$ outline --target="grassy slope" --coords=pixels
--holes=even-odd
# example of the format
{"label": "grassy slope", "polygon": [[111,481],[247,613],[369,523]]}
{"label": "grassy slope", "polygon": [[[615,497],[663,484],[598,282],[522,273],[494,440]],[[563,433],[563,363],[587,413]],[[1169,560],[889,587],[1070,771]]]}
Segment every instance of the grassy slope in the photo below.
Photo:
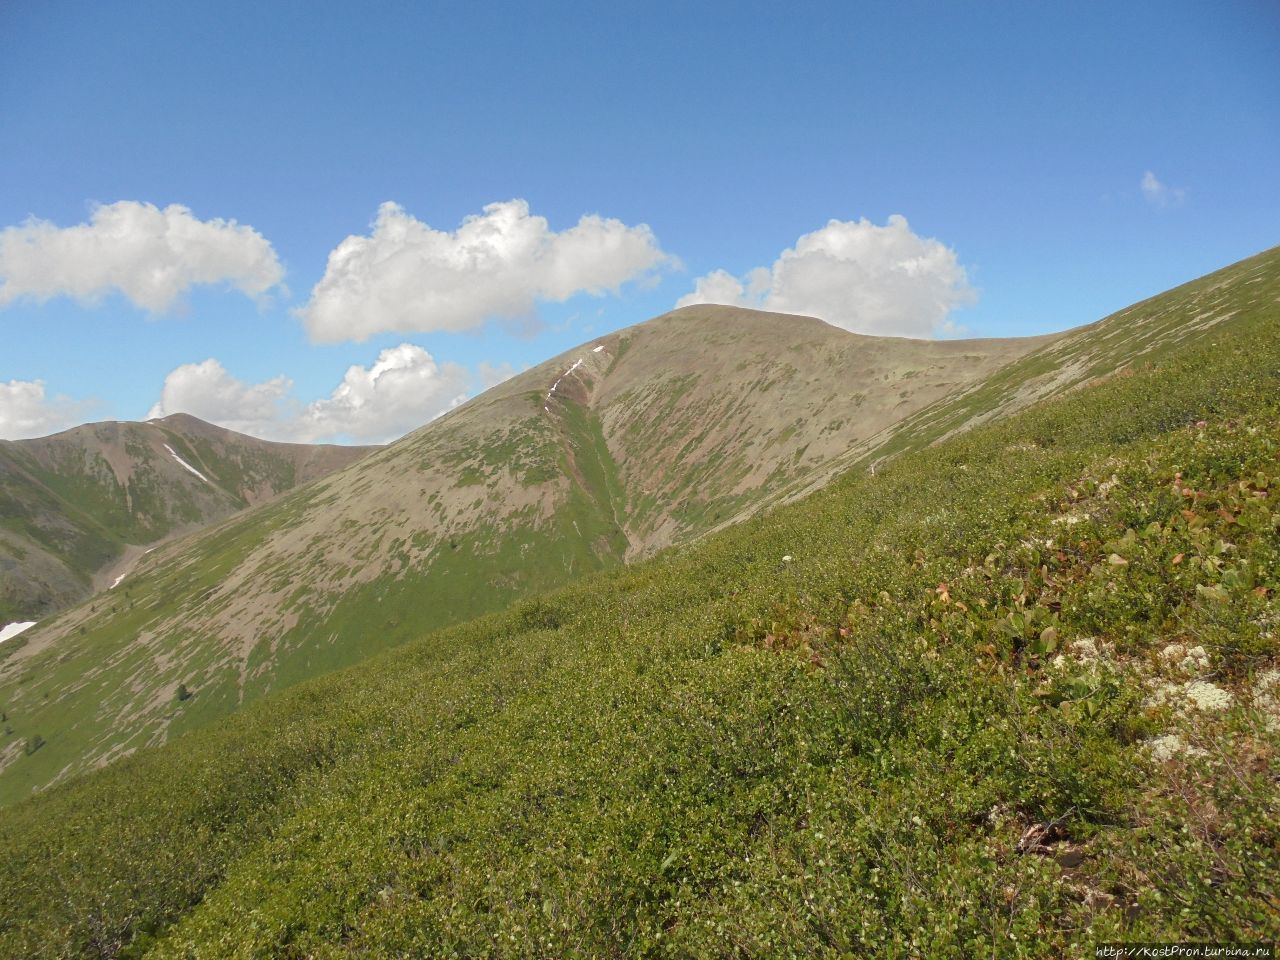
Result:
{"label": "grassy slope", "polygon": [[[294,536],[298,522],[333,494],[325,483],[309,487],[200,534],[194,554],[182,542],[160,551],[115,591],[95,597],[63,618],[65,637],[36,653],[12,641],[0,649],[1,705],[7,712],[10,745],[40,736],[46,747],[29,755],[0,753],[0,799],[12,802],[90,759],[109,758],[213,721],[266,692],[351,663],[447,623],[476,616],[508,604],[514,596],[560,586],[567,577],[621,562],[625,543],[602,515],[594,488],[600,471],[588,469],[550,516],[502,535],[504,501],[496,518],[454,530],[445,523],[419,534],[402,529],[404,518],[380,493],[378,462],[384,451],[355,466],[354,492],[374,515],[321,529],[301,561],[282,560],[273,543]],[[563,483],[574,446],[590,445],[588,418],[568,412],[565,447],[546,443],[542,423],[529,424],[516,440],[490,436],[477,461],[461,464],[455,493],[488,507],[502,486],[483,474],[538,471]],[[237,608],[226,615],[240,623],[247,657],[215,638],[198,617],[218,622],[223,610],[277,584],[279,600],[248,614]],[[432,463],[441,452],[476,449],[467,443],[441,444],[436,437],[415,442],[408,463]],[[317,581],[318,553],[334,549],[342,560],[325,569],[341,586],[331,591]],[[375,530],[362,553],[349,550],[354,523]],[[428,555],[432,590],[410,572],[414,556]],[[199,694],[186,702],[176,698],[181,683]],[[256,549],[263,562],[246,575],[243,570]],[[285,625],[283,641],[270,635],[277,625]]]}
{"label": "grassy slope", "polygon": [[32,481],[22,459],[0,446],[0,623],[36,618],[50,611],[65,607],[88,591],[91,572],[107,564],[121,549],[120,539],[78,508],[68,511],[68,504],[49,488]]}
{"label": "grassy slope", "polygon": [[[220,724],[119,763],[8,810],[0,827],[0,889],[0,946],[12,955],[319,956],[1090,955],[1097,940],[1275,939],[1280,933],[1280,729],[1264,680],[1277,666],[1280,452],[1280,277],[1273,254],[1236,269],[1234,320],[1150,363],[899,460],[871,476],[859,470],[812,497],[710,539],[458,627],[258,703]],[[1193,671],[1234,696],[1227,710],[1196,710],[1185,696]],[[1173,641],[1205,647],[1209,664],[1185,671],[1160,653]],[[1198,750],[1155,762],[1150,739],[1173,731]],[[1016,852],[1027,827],[1057,821],[1042,848]]]}
{"label": "grassy slope", "polygon": [[906,450],[918,449],[961,431],[1011,414],[1042,398],[1065,393],[1132,362],[1155,359],[1212,334],[1219,324],[1231,322],[1243,311],[1257,310],[1255,284],[1271,288],[1280,255],[1273,249],[1115,313],[1094,324],[1072,330],[1035,351],[1017,359],[989,377],[943,397],[833,459],[826,470],[793,485],[791,495],[807,493],[822,486],[830,472],[871,466]]}
{"label": "grassy slope", "polygon": [[[42,619],[91,593],[93,579],[130,545],[148,545],[174,533],[194,529],[322,475],[367,453],[371,449],[270,443],[215,427],[184,414],[145,423],[111,422],[87,425],[42,439],[0,442],[0,623],[23,619]],[[184,469],[165,448],[165,444],[211,479],[207,483]]]}
{"label": "grassy slope", "polygon": [[[519,599],[702,533],[747,503],[766,501],[785,480],[807,475],[850,442],[1021,355],[1042,340],[927,342],[861,337],[811,319],[705,306],[674,312],[549,361],[335,475],[151,555],[116,589],[24,634],[21,646],[0,651],[0,705],[8,711],[14,739],[41,737],[46,746],[31,755],[0,753],[0,804],[124,753],[215,721],[257,697],[362,659],[437,628],[504,608]],[[183,685],[195,696],[178,700]]]}
{"label": "grassy slope", "polygon": [[628,560],[638,559],[674,543],[686,542],[769,504],[790,484],[832,474],[827,464],[921,408],[983,380],[1012,361],[1055,340],[1057,336],[1000,340],[928,341],[855,335],[811,318],[764,313],[714,305],[697,305],[680,309],[624,332],[615,361],[591,391],[590,403],[600,420],[624,490],[623,524],[629,540]]}

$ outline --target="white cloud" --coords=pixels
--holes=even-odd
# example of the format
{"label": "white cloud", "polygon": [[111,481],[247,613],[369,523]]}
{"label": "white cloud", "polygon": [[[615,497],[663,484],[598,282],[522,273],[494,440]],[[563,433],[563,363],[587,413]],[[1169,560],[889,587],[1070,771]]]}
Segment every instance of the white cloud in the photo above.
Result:
{"label": "white cloud", "polygon": [[218,360],[211,358],[202,362],[181,365],[166,375],[160,398],[147,414],[148,419],[183,412],[239,432],[271,439],[294,439],[284,434],[296,415],[296,403],[290,403],[289,396],[294,383],[286,377],[280,376],[259,384],[249,384],[231,375]]}
{"label": "white cloud", "polygon": [[425,349],[408,343],[382,351],[370,367],[352,365],[330,396],[304,405],[291,396],[293,383],[283,376],[258,384],[249,384],[233,376],[215,359],[178,367],[165,378],[161,397],[148,414],[148,419],[184,412],[237,431],[268,439],[301,442],[348,440],[367,444],[391,441],[465,401],[469,373],[456,363],[437,363]]}
{"label": "white cloud", "polygon": [[309,404],[300,418],[301,435],[309,439],[345,435],[362,442],[382,442],[399,437],[458,405],[466,399],[467,371],[458,364],[447,362],[439,364],[422,347],[406,343],[383,350],[371,368],[352,365],[330,398]]}
{"label": "white cloud", "polygon": [[43,380],[29,381],[12,380],[6,383],[0,381],[0,439],[14,440],[45,436],[65,429],[81,422],[94,404],[88,402],[76,401],[64,396],[47,397]]}
{"label": "white cloud", "polygon": [[169,311],[195,285],[225,283],[257,299],[282,282],[283,270],[269,242],[251,227],[220,219],[201,221],[187,208],[176,204],[160,209],[149,203],[122,201],[94,208],[89,222],[61,229],[49,221],[34,219],[0,230],[0,308],[25,297],[40,302],[63,295],[89,305],[116,290],[137,306],[154,313]]}
{"label": "white cloud", "polygon": [[694,291],[677,301],[677,307],[700,303],[717,303],[814,316],[851,331],[869,334],[926,337],[954,330],[948,316],[952,310],[977,299],[954,250],[935,239],[916,236],[903,216],[891,215],[884,227],[863,219],[856,221],[830,220],[825,227],[800,237],[794,247],[784,250],[771,267],[757,267],[740,279],[721,269],[696,279]]}
{"label": "white cloud", "polygon": [[1147,201],[1154,206],[1162,208],[1179,205],[1185,200],[1186,192],[1183,188],[1173,188],[1160,181],[1152,171],[1146,170],[1140,182],[1140,186],[1143,194]]}
{"label": "white cloud", "polygon": [[560,232],[551,231],[545,218],[531,215],[526,201],[518,199],[486,206],[482,214],[469,216],[455,232],[439,231],[411,216],[395,203],[382,203],[368,236],[349,236],[330,253],[325,274],[299,313],[313,341],[363,340],[378,332],[458,331],[477,327],[490,318],[528,319],[537,301],[563,301],[580,292],[598,296],[617,291],[624,282],[641,279],[677,261],[663,252],[650,228],[592,215],[583,216],[575,226]]}

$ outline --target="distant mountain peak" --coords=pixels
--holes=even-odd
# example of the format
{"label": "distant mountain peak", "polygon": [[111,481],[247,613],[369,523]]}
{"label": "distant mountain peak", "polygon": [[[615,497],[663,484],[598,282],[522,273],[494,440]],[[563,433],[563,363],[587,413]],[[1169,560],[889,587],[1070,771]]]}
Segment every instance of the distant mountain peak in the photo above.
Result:
{"label": "distant mountain peak", "polygon": [[80,425],[47,437],[0,443],[0,622],[46,617],[115,578],[119,562],[132,556],[131,547],[143,547],[179,533],[188,532],[326,474],[366,454],[371,448],[278,444],[249,437],[182,413],[145,422],[105,421]]}

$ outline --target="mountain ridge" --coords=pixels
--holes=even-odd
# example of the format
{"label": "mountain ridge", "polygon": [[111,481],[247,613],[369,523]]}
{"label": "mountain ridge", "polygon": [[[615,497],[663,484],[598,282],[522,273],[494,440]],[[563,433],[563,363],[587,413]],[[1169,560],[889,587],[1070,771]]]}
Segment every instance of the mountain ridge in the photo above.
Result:
{"label": "mountain ridge", "polygon": [[[1280,897],[1280,818],[1274,789],[1280,761],[1280,540],[1280,250],[1272,250],[1152,301],[1123,321],[1132,342],[1110,352],[1107,372],[1000,417],[1003,406],[1054,375],[1053,356],[1002,368],[984,390],[929,414],[874,475],[859,461],[816,494],[628,567],[602,572],[269,696],[222,720],[13,805],[0,824],[0,946],[19,956],[577,956],[1074,955],[1096,943],[1274,941]],[[1198,330],[1199,302],[1221,284],[1235,316]],[[1184,333],[1162,341],[1161,311],[1182,310]],[[1106,325],[1076,346],[1099,351]],[[26,763],[42,756],[28,726]],[[973,430],[950,432],[954,422],[983,417]]]}
{"label": "mountain ridge", "polygon": [[697,538],[822,486],[830,477],[923,447],[1211,335],[1231,320],[1254,281],[1273,278],[1278,254],[1269,251],[1074,331],[1025,341],[917,341],[859,337],[817,321],[718,307],[688,308],[588,342],[499,385],[402,439],[329,476],[146,557],[106,605],[85,604],[33,629],[0,657],[0,700],[21,709],[25,730],[39,730],[46,746],[28,757],[11,756],[0,771],[0,800],[8,800],[106,760],[213,722],[250,701],[445,626],[494,611],[569,581]]}
{"label": "mountain ridge", "polygon": [[[0,652],[0,697],[26,702],[22,676],[45,676],[50,698],[35,705],[46,747],[0,769],[0,793],[43,781],[206,723],[254,698],[442,626],[505,607],[514,600],[692,539],[755,508],[858,440],[1041,345],[1042,340],[928,341],[863,337],[817,320],[715,306],[683,309],[585,343],[500,384],[396,442],[308,485],[148,554],[102,603],[87,602],[23,634],[23,644]],[[188,700],[176,700],[179,689],[197,692]]]}
{"label": "mountain ridge", "polygon": [[107,421],[82,425],[41,438],[0,442],[0,621],[39,619],[115,582],[145,548],[186,533],[318,477],[369,452],[369,447],[313,446],[265,441],[209,424],[185,413],[148,421]]}

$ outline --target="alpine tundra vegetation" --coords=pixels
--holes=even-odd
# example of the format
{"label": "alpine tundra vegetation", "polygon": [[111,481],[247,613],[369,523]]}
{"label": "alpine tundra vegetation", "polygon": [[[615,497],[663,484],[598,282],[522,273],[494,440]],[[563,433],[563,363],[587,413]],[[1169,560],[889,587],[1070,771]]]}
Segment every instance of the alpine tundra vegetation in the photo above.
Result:
{"label": "alpine tundra vegetation", "polygon": [[99,590],[117,588],[145,554],[167,539],[192,531],[320,477],[363,456],[373,448],[267,442],[215,426],[183,413],[143,422],[91,423],[40,439],[0,440],[0,622],[44,618]]}
{"label": "alpine tundra vegetation", "polygon": [[[157,712],[210,710],[187,734],[56,784],[6,809],[0,823],[0,952],[7,956],[227,957],[674,956],[1088,956],[1099,941],[1275,940],[1280,934],[1280,605],[1280,250],[1272,250],[1027,351],[915,409],[822,465],[833,477],[783,475],[770,505],[714,532],[715,517],[663,529],[641,495],[618,496],[631,470],[597,432],[609,416],[586,401],[608,371],[546,391],[581,355],[561,357],[533,380],[473,404],[502,403],[538,427],[457,464],[481,498],[495,473],[543,477],[536,436],[579,465],[577,520],[597,523],[592,542],[620,560],[630,544],[673,545],[633,564],[604,566],[548,593],[535,578],[510,608],[432,631],[421,618],[395,648],[228,711],[200,707],[210,697],[193,658]],[[61,748],[41,700],[63,696],[57,658],[107,651],[160,612],[209,603],[245,556],[393,458],[439,434],[429,430],[199,537],[108,611],[69,613],[58,639],[4,678],[6,780]],[[398,630],[367,596],[328,629],[367,633],[370,654]],[[640,349],[644,328],[605,345],[613,366]],[[57,756],[57,769],[87,755],[85,738]]]}
{"label": "alpine tundra vegetation", "polygon": [[[18,732],[39,731],[47,745],[38,755],[0,758],[0,801],[11,800],[80,770],[218,719],[261,695],[354,662],[430,630],[504,608],[514,601],[720,528],[831,476],[831,464],[857,444],[874,443],[896,423],[1055,339],[928,341],[859,336],[814,319],[705,305],[685,308],[601,339],[539,365],[369,456],[347,453],[349,468],[148,554],[108,595],[92,596],[62,616],[44,620],[0,661],[0,701],[11,706]],[[176,489],[205,493],[209,486],[158,445],[160,462],[177,473]],[[214,473],[213,457],[187,459]],[[325,454],[332,449],[260,444]],[[142,424],[131,429],[158,432],[160,425]],[[194,695],[175,698],[181,684]]]}

